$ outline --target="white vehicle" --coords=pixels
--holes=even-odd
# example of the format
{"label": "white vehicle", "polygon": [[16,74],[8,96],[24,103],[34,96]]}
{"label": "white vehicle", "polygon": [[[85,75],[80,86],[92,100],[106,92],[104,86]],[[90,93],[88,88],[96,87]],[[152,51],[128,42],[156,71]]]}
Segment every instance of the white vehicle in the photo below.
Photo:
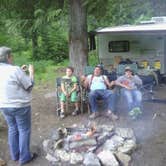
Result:
{"label": "white vehicle", "polygon": [[104,66],[108,66],[111,64],[115,64],[116,58],[116,57],[120,57],[124,59],[128,58],[133,61],[136,62],[140,63],[143,61],[147,61],[148,63],[148,68],[154,68],[154,67],[159,69],[161,74],[166,74],[166,16],[164,17],[152,17],[151,21],[146,21],[142,22],[138,25],[128,25],[113,27],[109,27],[103,28],[96,30],[95,34],[97,38],[97,51],[99,58],[100,62],[102,62]]}

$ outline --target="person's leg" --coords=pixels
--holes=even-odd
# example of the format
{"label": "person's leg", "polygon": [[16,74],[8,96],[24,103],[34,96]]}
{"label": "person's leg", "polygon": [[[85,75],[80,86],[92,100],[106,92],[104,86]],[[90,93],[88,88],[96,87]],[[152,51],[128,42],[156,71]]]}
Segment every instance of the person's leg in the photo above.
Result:
{"label": "person's leg", "polygon": [[66,101],[66,96],[62,93],[61,92],[60,99],[61,112],[64,112],[64,104],[65,106],[64,102]]}
{"label": "person's leg", "polygon": [[78,96],[76,91],[75,91],[71,93],[71,103],[72,101],[75,105],[75,109],[78,110],[79,110]]}
{"label": "person's leg", "polygon": [[114,91],[108,90],[103,90],[103,92],[102,97],[107,106],[107,116],[111,118],[112,120],[116,120],[119,118],[114,114],[115,108],[115,98],[116,100],[115,96],[116,97],[114,93],[112,92]]}
{"label": "person's leg", "polygon": [[92,113],[97,112],[97,101],[98,93],[95,89],[95,91],[90,91],[88,95],[90,105],[91,109],[91,111]]}
{"label": "person's leg", "polygon": [[30,143],[31,127],[31,108],[29,105],[28,107],[20,108],[16,109],[19,111],[17,111],[16,120],[18,128],[19,134],[19,144],[20,154],[19,159],[21,164],[24,163],[25,163],[32,159],[30,158],[32,157],[30,151]]}
{"label": "person's leg", "polygon": [[[130,111],[133,109],[134,105],[133,97],[132,90],[128,90],[123,88],[121,91],[123,96],[124,96],[125,99],[127,103],[128,109]],[[125,103],[124,102],[124,104],[125,104]]]}
{"label": "person's leg", "polygon": [[61,93],[60,98],[60,108],[61,106],[60,114],[60,118],[63,118],[61,119],[65,118],[65,110],[64,112],[65,108],[65,105],[66,97],[64,93]]}
{"label": "person's leg", "polygon": [[16,122],[15,115],[14,116],[15,109],[13,108],[6,108],[1,110],[3,110],[3,113],[5,119],[6,119],[8,126],[8,142],[10,150],[11,159],[17,161],[15,160],[19,160],[19,137],[18,130]]}
{"label": "person's leg", "polygon": [[133,90],[134,104],[135,108],[136,107],[142,108],[142,93],[138,90]]}

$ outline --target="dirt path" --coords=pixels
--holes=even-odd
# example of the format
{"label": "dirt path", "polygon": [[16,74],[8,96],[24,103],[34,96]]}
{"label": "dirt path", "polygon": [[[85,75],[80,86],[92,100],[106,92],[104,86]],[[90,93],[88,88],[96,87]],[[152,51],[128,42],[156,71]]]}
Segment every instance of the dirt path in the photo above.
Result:
{"label": "dirt path", "polygon": [[[122,106],[118,105],[118,112],[120,119],[113,125],[123,127],[130,127],[134,129],[137,139],[138,145],[138,149],[133,155],[133,166],[165,166],[166,160],[166,132],[165,128],[166,124],[166,104],[150,103],[144,103],[144,113],[142,118],[138,120],[134,121],[129,119],[126,112]],[[27,164],[27,166],[48,166],[49,164],[45,159],[45,155],[42,149],[42,144],[43,140],[49,137],[53,131],[53,129],[62,126],[69,126],[75,123],[84,123],[84,124],[88,122],[88,117],[87,113],[77,116],[76,118],[71,116],[68,117],[63,120],[59,120],[56,116],[55,111],[55,97],[53,94],[54,89],[49,87],[38,89],[33,90],[32,113],[32,138],[31,140],[32,150],[38,152],[39,156],[36,160],[32,163]],[[4,159],[7,163],[7,166],[15,166],[19,164],[11,161],[9,157],[9,153],[7,143],[7,128],[2,128],[0,131],[0,158]],[[158,88],[158,96],[161,98],[166,98],[165,91],[166,93],[166,85],[162,85],[164,86]],[[98,118],[94,121],[99,124],[113,124],[110,120],[102,118]]]}

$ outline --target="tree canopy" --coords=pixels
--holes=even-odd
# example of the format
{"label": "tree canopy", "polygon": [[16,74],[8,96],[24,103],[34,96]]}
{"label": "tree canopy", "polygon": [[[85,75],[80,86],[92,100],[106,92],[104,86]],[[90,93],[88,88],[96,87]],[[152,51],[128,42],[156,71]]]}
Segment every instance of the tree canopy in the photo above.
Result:
{"label": "tree canopy", "polygon": [[30,55],[33,60],[47,59],[46,60],[52,59],[57,63],[69,58],[71,65],[78,64],[76,66],[77,70],[81,70],[87,64],[88,58],[88,32],[99,27],[127,24],[135,24],[142,20],[150,18],[153,16],[162,16],[166,14],[166,3],[162,0],[146,0],[148,1],[140,0],[104,0],[106,1],[98,0],[95,1],[91,0],[42,0],[38,1],[30,0],[1,0],[0,5],[0,45],[10,45],[14,50],[19,52],[29,50],[31,50]]}

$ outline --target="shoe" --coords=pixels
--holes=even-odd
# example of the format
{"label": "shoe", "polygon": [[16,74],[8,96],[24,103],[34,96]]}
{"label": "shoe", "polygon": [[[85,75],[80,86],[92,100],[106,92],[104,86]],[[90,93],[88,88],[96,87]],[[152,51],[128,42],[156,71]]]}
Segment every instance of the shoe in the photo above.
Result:
{"label": "shoe", "polygon": [[65,118],[65,113],[64,112],[60,112],[60,117],[61,119]]}
{"label": "shoe", "polygon": [[138,116],[142,114],[142,112],[140,108],[138,107],[133,108],[129,113],[129,116],[134,120],[138,118]]}
{"label": "shoe", "polygon": [[89,117],[90,119],[94,119],[98,117],[99,115],[99,113],[97,112],[93,112]]}
{"label": "shoe", "polygon": [[36,153],[32,153],[31,155],[31,159],[23,163],[20,163],[19,166],[22,166],[31,162],[35,160],[38,156],[38,154]]}
{"label": "shoe", "polygon": [[107,112],[106,116],[112,120],[114,121],[119,119],[117,115],[116,115],[110,111],[107,111]]}
{"label": "shoe", "polygon": [[81,112],[77,109],[75,109],[72,113],[73,116],[75,116],[79,114]]}

